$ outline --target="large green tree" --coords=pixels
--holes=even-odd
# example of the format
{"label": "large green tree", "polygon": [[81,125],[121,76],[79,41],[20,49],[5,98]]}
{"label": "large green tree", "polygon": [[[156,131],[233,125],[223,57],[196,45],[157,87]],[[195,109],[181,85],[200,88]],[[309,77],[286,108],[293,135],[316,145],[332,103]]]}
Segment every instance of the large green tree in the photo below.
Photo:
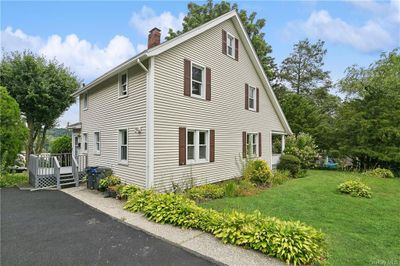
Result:
{"label": "large green tree", "polygon": [[4,87],[0,86],[0,172],[3,172],[7,166],[13,165],[17,157],[17,154],[20,153],[23,148],[24,144],[27,134],[27,130],[25,125],[21,117],[20,110],[18,104],[15,99],[10,96],[7,91]]}
{"label": "large green tree", "polygon": [[338,112],[336,121],[337,135],[340,149],[345,155],[349,156],[359,163],[362,168],[369,168],[378,166],[391,167],[395,170],[399,171],[400,167],[400,54],[398,50],[387,53],[383,53],[379,59],[367,68],[363,68],[355,66],[348,68],[346,73],[346,77],[340,81],[340,88],[342,92],[347,94],[347,99]]}
{"label": "large green tree", "polygon": [[222,1],[214,4],[213,0],[209,0],[203,4],[198,4],[191,1],[188,5],[188,12],[184,18],[182,23],[183,29],[176,32],[170,29],[166,38],[168,40],[180,35],[197,27],[215,18],[232,10],[236,10],[253,45],[269,81],[274,81],[276,77],[277,69],[274,59],[271,55],[272,51],[272,47],[265,41],[265,35],[262,31],[266,24],[266,19],[256,19],[257,14],[255,11],[248,14],[246,10],[241,9],[239,10],[237,3],[231,4],[230,2]]}
{"label": "large green tree", "polygon": [[[40,153],[43,147],[47,130],[55,125],[58,117],[76,100],[70,95],[79,88],[79,80],[68,68],[54,60],[48,60],[41,56],[36,55],[28,51],[21,53],[15,52],[4,54],[1,61],[0,68],[0,85],[5,86],[9,92],[11,96],[15,98],[19,105],[22,112],[26,118],[29,131],[28,139],[26,149],[27,156],[33,152]],[[36,141],[36,149],[34,152],[34,145]]]}

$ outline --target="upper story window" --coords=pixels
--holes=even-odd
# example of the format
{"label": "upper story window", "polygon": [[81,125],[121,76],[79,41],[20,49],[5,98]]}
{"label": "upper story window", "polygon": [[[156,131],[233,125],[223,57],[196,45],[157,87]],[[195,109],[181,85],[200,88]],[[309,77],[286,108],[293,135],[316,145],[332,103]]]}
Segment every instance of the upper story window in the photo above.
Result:
{"label": "upper story window", "polygon": [[87,133],[83,133],[83,148],[84,152],[87,152],[88,150],[88,135]]}
{"label": "upper story window", "polygon": [[257,157],[258,145],[258,133],[247,133],[247,154],[251,157]]}
{"label": "upper story window", "polygon": [[248,102],[249,110],[251,110],[255,111],[256,109],[256,88],[249,86],[249,93]]}
{"label": "upper story window", "polygon": [[192,78],[191,91],[191,95],[195,97],[205,98],[204,97],[204,67],[198,65],[192,64],[192,73],[191,80]]}
{"label": "upper story window", "polygon": [[83,95],[83,107],[84,109],[88,109],[88,95],[89,94],[85,93]]}
{"label": "upper story window", "polygon": [[128,95],[128,73],[126,72],[119,74],[119,97],[123,97]]}
{"label": "upper story window", "polygon": [[194,130],[188,129],[187,132],[187,159],[188,163],[195,163],[208,162],[209,137],[208,136],[209,131],[207,130]]}
{"label": "upper story window", "polygon": [[235,58],[235,37],[229,33],[227,33],[227,55],[232,56],[230,57]]}
{"label": "upper story window", "polygon": [[119,132],[119,137],[118,141],[119,145],[119,158],[118,158],[120,163],[127,164],[128,162],[128,130],[126,129],[120,129]]}
{"label": "upper story window", "polygon": [[95,148],[95,153],[100,154],[100,132],[94,132],[94,136]]}

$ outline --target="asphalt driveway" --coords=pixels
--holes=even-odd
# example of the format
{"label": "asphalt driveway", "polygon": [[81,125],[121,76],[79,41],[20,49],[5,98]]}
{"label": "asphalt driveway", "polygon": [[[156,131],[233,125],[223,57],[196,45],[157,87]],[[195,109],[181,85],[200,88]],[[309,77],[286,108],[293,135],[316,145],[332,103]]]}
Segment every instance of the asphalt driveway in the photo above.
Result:
{"label": "asphalt driveway", "polygon": [[212,265],[214,264],[185,250],[140,231],[115,220],[110,217],[91,208],[74,198],[59,191],[40,191],[32,192],[19,190],[15,188],[0,189],[1,205],[1,265],[136,265]]}

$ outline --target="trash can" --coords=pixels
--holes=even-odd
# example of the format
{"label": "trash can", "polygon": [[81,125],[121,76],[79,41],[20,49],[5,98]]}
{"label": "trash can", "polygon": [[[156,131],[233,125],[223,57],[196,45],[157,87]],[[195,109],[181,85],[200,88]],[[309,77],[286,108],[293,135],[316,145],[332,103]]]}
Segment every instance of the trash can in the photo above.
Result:
{"label": "trash can", "polygon": [[112,175],[112,169],[108,167],[94,166],[92,167],[88,167],[86,168],[87,180],[87,188],[90,189],[98,189],[99,187],[100,180]]}

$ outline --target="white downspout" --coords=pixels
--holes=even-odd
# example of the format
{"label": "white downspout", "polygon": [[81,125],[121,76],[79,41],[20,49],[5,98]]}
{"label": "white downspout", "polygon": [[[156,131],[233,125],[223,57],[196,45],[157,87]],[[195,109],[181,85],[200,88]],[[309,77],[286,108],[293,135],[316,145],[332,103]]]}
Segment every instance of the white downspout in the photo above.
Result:
{"label": "white downspout", "polygon": [[146,69],[138,58],[138,63],[143,69],[147,70],[147,74],[146,97],[146,188],[152,188],[154,185],[154,78],[155,58],[150,56],[149,60],[148,69]]}

